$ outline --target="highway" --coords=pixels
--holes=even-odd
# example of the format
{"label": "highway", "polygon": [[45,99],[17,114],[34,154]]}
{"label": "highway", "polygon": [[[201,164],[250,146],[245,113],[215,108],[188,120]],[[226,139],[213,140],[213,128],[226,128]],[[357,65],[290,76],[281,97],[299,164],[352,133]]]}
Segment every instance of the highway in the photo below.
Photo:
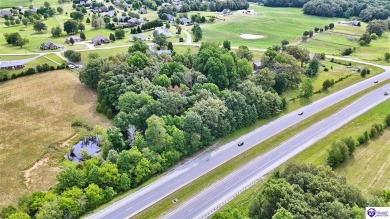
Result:
{"label": "highway", "polygon": [[[164,217],[173,219],[182,218],[204,218],[217,209],[227,200],[229,200],[255,182],[266,174],[297,154],[309,147],[316,142],[331,133],[335,131],[352,120],[380,103],[390,98],[390,95],[386,96],[384,94],[385,91],[390,92],[390,84],[389,84],[368,94],[327,118],[324,119],[301,132],[265,154],[259,157],[210,186],[199,194],[184,203]],[[250,138],[248,144],[254,143]]]}
{"label": "highway", "polygon": [[[113,218],[118,219],[131,217],[170,194],[243,152],[256,145],[309,117],[334,104],[373,85],[375,80],[382,81],[390,78],[390,67],[381,67],[385,69],[385,73],[380,74],[369,79],[363,81],[330,95],[272,121],[237,139],[222,146],[211,152],[207,153],[177,167],[156,181],[119,201],[94,214],[85,217],[89,219],[109,219]],[[248,180],[248,178],[237,179],[233,177],[235,186],[220,190],[211,189],[212,195],[217,197],[211,199],[207,193],[201,193],[193,200],[184,204],[179,201],[181,207],[167,215],[168,218],[191,218],[191,216],[197,216],[218,200],[230,190],[241,183]],[[284,161],[283,159],[295,153],[300,147],[294,151],[289,150],[282,154],[279,150],[278,159],[267,162],[261,160],[262,169],[269,170],[279,163]],[[384,99],[383,90],[380,90],[368,99],[368,103],[370,103]],[[313,139],[306,139],[310,136],[306,136],[292,143],[301,143],[305,146],[308,143],[314,143]],[[340,125],[347,118],[341,117],[337,119],[337,123],[329,127],[329,130],[336,125]],[[358,115],[359,111],[353,111],[346,113],[350,116]],[[271,159],[270,152],[259,158],[266,157],[262,159]],[[244,146],[238,148],[237,143],[244,140]],[[242,169],[235,171],[233,174],[241,173]],[[296,115],[301,111],[305,113],[301,116]],[[200,207],[192,207],[194,203]],[[198,202],[197,198],[200,198],[201,204]],[[218,182],[224,183],[225,179]],[[321,136],[321,132],[315,136]],[[250,174],[249,168],[246,173]],[[298,136],[305,136],[300,133]],[[185,214],[187,217],[180,217]],[[252,175],[259,171],[254,171]],[[207,196],[206,201],[203,198]]]}

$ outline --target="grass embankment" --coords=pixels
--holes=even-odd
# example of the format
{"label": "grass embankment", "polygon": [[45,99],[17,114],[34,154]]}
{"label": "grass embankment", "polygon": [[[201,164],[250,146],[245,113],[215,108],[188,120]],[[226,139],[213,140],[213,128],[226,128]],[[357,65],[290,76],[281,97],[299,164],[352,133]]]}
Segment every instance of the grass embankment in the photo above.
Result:
{"label": "grass embankment", "polygon": [[[18,198],[25,194],[40,190],[46,190],[55,184],[55,177],[59,169],[58,163],[64,156],[63,142],[75,133],[70,124],[77,117],[93,125],[109,126],[109,122],[105,117],[95,112],[96,100],[96,94],[81,84],[79,80],[71,71],[63,70],[50,72],[36,74],[0,83],[0,164],[0,206],[16,203]],[[36,162],[40,164],[32,168]],[[29,170],[27,173],[22,171]]]}
{"label": "grass embankment", "polygon": [[[382,135],[370,141],[365,145],[358,147],[351,158],[334,171],[339,174],[345,176],[348,184],[353,185],[359,188],[366,194],[382,189],[389,189],[390,185],[389,181],[390,169],[389,161],[390,157],[390,131],[387,129]],[[370,129],[372,124],[377,123],[383,123],[385,116],[390,113],[390,100],[387,100],[370,110],[366,113],[356,118],[336,131],[316,143],[287,162],[299,162],[312,163],[316,165],[326,165],[327,151],[331,146],[333,142],[342,138],[350,136],[354,137],[355,139],[365,131]],[[262,183],[261,181],[249,189],[238,196],[221,209],[222,210],[229,208],[238,208],[244,212],[247,212],[247,208],[250,202],[256,195],[258,190],[261,188]],[[360,93],[368,93],[364,91]]]}
{"label": "grass embankment", "polygon": [[[342,108],[353,102],[370,91],[390,82],[389,79],[350,97],[304,120],[298,124],[278,134],[250,149],[241,154],[217,168],[204,175],[193,182],[168,196],[144,211],[135,216],[134,218],[156,218],[183,202],[202,190],[204,188],[219,180],[241,166],[271,149],[275,147],[292,136],[297,134],[308,127],[324,118],[325,118]],[[182,201],[175,204],[171,202],[175,197]],[[238,134],[241,135],[244,131]],[[237,135],[237,133],[232,134]]]}

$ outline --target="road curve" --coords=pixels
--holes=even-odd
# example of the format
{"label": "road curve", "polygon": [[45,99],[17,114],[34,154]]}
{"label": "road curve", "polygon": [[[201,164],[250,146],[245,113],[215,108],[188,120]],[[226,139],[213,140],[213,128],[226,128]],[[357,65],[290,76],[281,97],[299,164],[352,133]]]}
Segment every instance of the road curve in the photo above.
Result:
{"label": "road curve", "polygon": [[[194,197],[185,202],[176,209],[162,218],[176,219],[179,218],[207,218],[211,213],[215,212],[218,208],[238,194],[251,186],[255,182],[269,172],[276,168],[283,163],[312,145],[319,140],[338,129],[363,113],[386,100],[390,98],[390,96],[383,95],[385,91],[390,92],[390,84],[387,84],[386,86],[379,88],[356,101],[341,110],[306,129],[265,154],[256,158],[244,166],[215,183],[211,185]],[[256,144],[256,139],[248,139],[245,144],[253,145]]]}
{"label": "road curve", "polygon": [[[213,151],[181,165],[174,170],[147,186],[117,202],[96,213],[85,218],[91,219],[128,218],[135,215],[163,198],[217,167],[252,147],[298,123],[304,119],[309,117],[334,104],[343,100],[348,97],[374,85],[374,80],[382,81],[390,78],[390,67],[384,67],[385,73],[380,74],[346,88],[321,99],[272,121],[237,139],[224,145]],[[239,141],[245,141],[245,147],[236,147]],[[301,111],[305,113],[301,116],[296,115]]]}

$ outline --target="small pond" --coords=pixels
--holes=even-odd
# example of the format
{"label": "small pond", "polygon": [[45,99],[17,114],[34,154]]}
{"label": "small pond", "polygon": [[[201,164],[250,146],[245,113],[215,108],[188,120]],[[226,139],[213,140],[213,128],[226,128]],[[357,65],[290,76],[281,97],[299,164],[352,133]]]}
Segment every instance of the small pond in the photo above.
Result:
{"label": "small pond", "polygon": [[98,155],[100,153],[101,149],[101,143],[100,136],[91,136],[93,137],[86,138],[80,141],[75,145],[72,148],[65,156],[65,158],[71,161],[76,162],[80,162],[84,161],[85,157],[84,156],[86,155],[90,157],[94,157]]}

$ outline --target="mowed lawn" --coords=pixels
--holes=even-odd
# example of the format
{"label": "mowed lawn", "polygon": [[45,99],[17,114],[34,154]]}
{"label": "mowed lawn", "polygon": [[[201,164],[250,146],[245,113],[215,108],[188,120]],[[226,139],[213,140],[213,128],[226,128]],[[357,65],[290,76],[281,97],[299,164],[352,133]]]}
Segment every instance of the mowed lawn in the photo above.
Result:
{"label": "mowed lawn", "polygon": [[[230,40],[233,46],[245,45],[252,48],[267,48],[273,45],[279,45],[283,39],[287,39],[291,44],[299,40],[305,30],[314,30],[315,27],[323,27],[331,22],[335,22],[340,19],[334,18],[327,18],[304,15],[300,9],[292,8],[277,8],[254,6],[253,5],[248,8],[254,10],[259,14],[255,15],[239,15],[233,12],[233,14],[222,18],[226,21],[216,20],[215,23],[201,25],[203,32],[203,40],[210,41],[218,41],[222,43],[225,40]],[[263,35],[265,38],[253,40],[245,39],[240,38],[240,33],[249,34]]]}
{"label": "mowed lawn", "polygon": [[[351,159],[335,170],[337,173],[346,177],[348,183],[356,186],[368,193],[377,189],[390,189],[390,140],[390,131],[388,128],[383,135],[370,141],[364,146],[358,147]],[[374,123],[383,123],[386,115],[390,114],[390,100],[386,101],[353,120],[349,123],[316,143],[312,146],[292,159],[294,161],[313,163],[317,165],[323,165],[326,163],[327,151],[331,146],[332,142],[350,136],[356,138],[364,133],[364,131],[369,130]]]}
{"label": "mowed lawn", "polygon": [[[76,133],[70,126],[73,119],[80,118],[91,124],[107,127],[110,123],[106,118],[95,111],[96,101],[96,94],[80,83],[76,75],[68,70],[61,70],[34,75],[0,83],[0,176],[0,207],[10,204],[15,204],[20,196],[38,190],[45,190],[54,185],[56,174],[59,170],[59,161],[64,157],[64,142]],[[24,171],[32,167],[37,160],[43,160],[42,165],[29,172],[29,182],[26,181]]]}

